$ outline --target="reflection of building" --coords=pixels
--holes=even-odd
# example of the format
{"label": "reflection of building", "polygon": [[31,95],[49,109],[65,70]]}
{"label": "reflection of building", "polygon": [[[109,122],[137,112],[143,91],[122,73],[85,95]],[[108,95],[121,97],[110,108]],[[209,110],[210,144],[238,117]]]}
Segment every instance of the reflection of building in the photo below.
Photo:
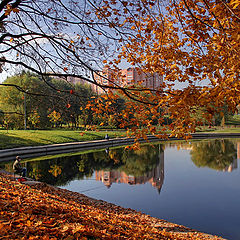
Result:
{"label": "reflection of building", "polygon": [[240,158],[240,142],[237,142],[237,158],[235,158],[231,164],[225,168],[224,167],[223,171],[232,172],[233,170],[238,168],[238,161]]}
{"label": "reflection of building", "polygon": [[164,152],[160,152],[159,155],[159,161],[158,165],[149,172],[147,172],[144,176],[140,176],[136,177],[131,175],[127,175],[125,172],[116,170],[106,171],[102,170],[98,171],[95,172],[97,181],[101,181],[109,188],[111,187],[112,183],[123,183],[133,185],[140,184],[144,184],[148,181],[153,187],[157,188],[159,193],[160,193],[164,179]]}
{"label": "reflection of building", "polygon": [[233,170],[238,168],[238,161],[240,158],[240,142],[238,142],[237,145],[237,158],[233,160],[233,161],[230,165],[223,169],[223,171],[232,172]]}
{"label": "reflection of building", "polygon": [[237,142],[237,159],[240,159],[240,142]]}
{"label": "reflection of building", "polygon": [[228,166],[223,169],[223,171],[232,172],[235,168],[236,170],[238,166],[237,165],[237,161],[239,160],[235,159],[234,159],[232,163]]}

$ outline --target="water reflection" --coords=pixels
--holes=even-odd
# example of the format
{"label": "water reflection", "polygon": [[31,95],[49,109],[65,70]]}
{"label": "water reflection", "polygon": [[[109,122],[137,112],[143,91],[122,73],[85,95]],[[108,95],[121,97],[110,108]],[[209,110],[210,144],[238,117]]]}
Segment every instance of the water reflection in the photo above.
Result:
{"label": "water reflection", "polygon": [[[123,162],[126,162],[117,170],[100,170],[95,172],[95,177],[97,181],[103,182],[106,187],[109,188],[111,187],[112,183],[123,183],[132,185],[139,184],[144,184],[148,182],[160,192],[163,184],[164,176],[164,153],[161,148],[159,144],[159,151],[158,156],[155,156],[155,150],[153,156],[149,156],[149,153],[151,153],[151,149],[145,147],[140,150],[133,152],[127,152],[127,157],[124,153],[123,158]],[[154,157],[152,162],[150,157]],[[156,161],[154,160],[156,157]],[[151,161],[149,164],[149,160]]]}
{"label": "water reflection", "polygon": [[[37,161],[33,159],[25,162],[30,177],[74,191],[86,194],[90,197],[110,202],[127,208],[131,208],[168,221],[178,223],[208,233],[221,235],[227,239],[239,239],[240,234],[238,221],[239,219],[240,177],[237,160],[240,160],[240,139],[218,139],[209,141],[171,142],[164,145],[144,146],[138,151],[123,150],[125,148],[107,149],[90,153],[64,157],[59,157]],[[6,169],[11,171],[13,165],[2,163]],[[161,191],[160,196],[156,193]]]}
{"label": "water reflection", "polygon": [[191,159],[195,166],[199,167],[207,167],[215,170],[231,172],[238,167],[237,163],[240,158],[240,144],[239,140],[219,139],[213,139],[215,140],[184,142],[171,142],[165,145],[166,147],[171,148],[177,148],[178,150],[182,149],[190,151]]}
{"label": "water reflection", "polygon": [[[75,179],[83,179],[87,177],[90,177],[95,173],[97,181],[102,181],[108,189],[114,181],[116,183],[139,184],[150,183],[160,191],[163,183],[164,175],[164,153],[162,145],[158,145],[154,147],[147,145],[136,151],[130,150],[125,150],[124,148],[112,149],[106,149],[102,151],[92,152],[90,153],[64,157],[59,157],[45,160],[45,159],[38,161],[29,160],[24,163],[28,170],[28,177],[54,185],[65,185],[69,182]],[[11,171],[12,163],[4,165],[5,169]]]}
{"label": "water reflection", "polygon": [[197,142],[192,144],[192,149],[190,153],[191,154],[191,158],[194,164],[198,167],[206,167],[211,168],[216,170],[225,171],[231,172],[232,170],[237,168],[237,151],[232,141],[225,139],[219,139],[221,140],[217,140],[205,142]]}
{"label": "water reflection", "polygon": [[[95,173],[95,179],[104,183],[107,188],[111,187],[112,183],[123,183],[132,185],[149,183],[160,192],[164,181],[164,148],[176,147],[179,149],[186,149],[190,151],[191,159],[194,164],[198,167],[206,167],[220,171],[232,171],[237,168],[237,156],[240,156],[240,143],[235,140],[221,139],[205,141],[169,143],[165,145],[160,144],[153,147],[149,145],[142,146],[140,150],[125,150],[124,148],[112,149],[108,148],[104,150],[90,153],[64,157],[60,157],[38,161],[27,161],[25,164],[28,170],[28,176],[37,180],[46,182],[53,185],[65,185],[69,182],[75,179],[82,179],[90,177]],[[4,165],[5,169],[11,171],[12,163]]]}

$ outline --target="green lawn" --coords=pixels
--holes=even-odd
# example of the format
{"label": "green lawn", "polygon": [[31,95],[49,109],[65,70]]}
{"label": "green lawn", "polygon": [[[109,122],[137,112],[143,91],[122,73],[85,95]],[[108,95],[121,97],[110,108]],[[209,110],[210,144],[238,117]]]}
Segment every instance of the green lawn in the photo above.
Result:
{"label": "green lawn", "polygon": [[[80,142],[93,140],[104,139],[106,134],[108,134],[110,138],[123,137],[127,136],[125,131],[85,131],[59,130],[4,130],[0,130],[0,149],[12,148],[26,146],[32,146],[61,143],[74,142],[80,141]],[[232,127],[226,126],[225,128],[219,127],[214,127],[210,128],[206,127],[199,129],[198,133],[199,132],[211,132],[240,133],[240,127]]]}
{"label": "green lawn", "polygon": [[234,115],[230,117],[229,118],[226,122],[227,125],[240,125],[240,115]]}
{"label": "green lawn", "polygon": [[240,133],[240,127],[227,127],[227,126],[223,128],[218,128],[215,130],[211,132],[227,133]]}
{"label": "green lawn", "polygon": [[206,133],[210,132],[223,133],[240,133],[240,127],[230,126],[226,125],[225,127],[218,126],[214,126],[210,128],[206,126],[205,127],[201,127],[197,128],[197,132],[202,132],[202,133],[206,132]]}
{"label": "green lawn", "polygon": [[100,132],[92,131],[81,132],[83,131],[52,130],[0,130],[0,149],[12,148],[24,146],[33,146],[51,144],[71,142],[84,141],[88,141],[100,139],[104,139],[107,132],[110,138],[121,137],[125,136],[125,131],[98,131]]}

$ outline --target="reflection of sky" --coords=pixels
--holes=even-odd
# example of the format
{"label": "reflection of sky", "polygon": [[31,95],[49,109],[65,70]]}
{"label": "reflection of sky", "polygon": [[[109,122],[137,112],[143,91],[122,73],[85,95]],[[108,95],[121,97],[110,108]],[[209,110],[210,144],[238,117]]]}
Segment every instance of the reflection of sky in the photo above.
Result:
{"label": "reflection of sky", "polygon": [[164,154],[164,182],[160,194],[148,183],[140,185],[133,185],[113,183],[110,189],[107,189],[101,181],[94,181],[95,174],[91,179],[85,179],[81,181],[76,180],[63,187],[70,190],[82,193],[86,195],[97,199],[101,199],[127,208],[131,208],[148,214],[152,216],[180,224],[208,233],[220,235],[228,239],[236,239],[240,236],[239,223],[239,217],[240,207],[239,203],[240,195],[240,172],[238,168],[231,172],[224,172],[206,168],[199,168],[194,165],[189,154],[190,150],[177,150],[177,147],[166,147]]}

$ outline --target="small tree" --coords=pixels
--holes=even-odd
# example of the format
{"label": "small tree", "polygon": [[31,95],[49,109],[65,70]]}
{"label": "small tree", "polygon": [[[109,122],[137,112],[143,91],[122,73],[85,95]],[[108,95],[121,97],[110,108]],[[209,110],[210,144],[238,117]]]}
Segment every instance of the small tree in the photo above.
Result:
{"label": "small tree", "polygon": [[33,128],[36,128],[37,126],[40,122],[40,117],[37,111],[35,109],[30,115],[28,118],[28,122],[30,123]]}
{"label": "small tree", "polygon": [[57,112],[54,110],[53,112],[48,115],[48,119],[49,118],[51,123],[53,123],[53,127],[55,125],[57,127],[61,121],[62,119],[61,118],[61,114]]}
{"label": "small tree", "polygon": [[10,118],[9,115],[5,115],[3,121],[3,125],[6,129],[8,133],[8,131],[10,122]]}

